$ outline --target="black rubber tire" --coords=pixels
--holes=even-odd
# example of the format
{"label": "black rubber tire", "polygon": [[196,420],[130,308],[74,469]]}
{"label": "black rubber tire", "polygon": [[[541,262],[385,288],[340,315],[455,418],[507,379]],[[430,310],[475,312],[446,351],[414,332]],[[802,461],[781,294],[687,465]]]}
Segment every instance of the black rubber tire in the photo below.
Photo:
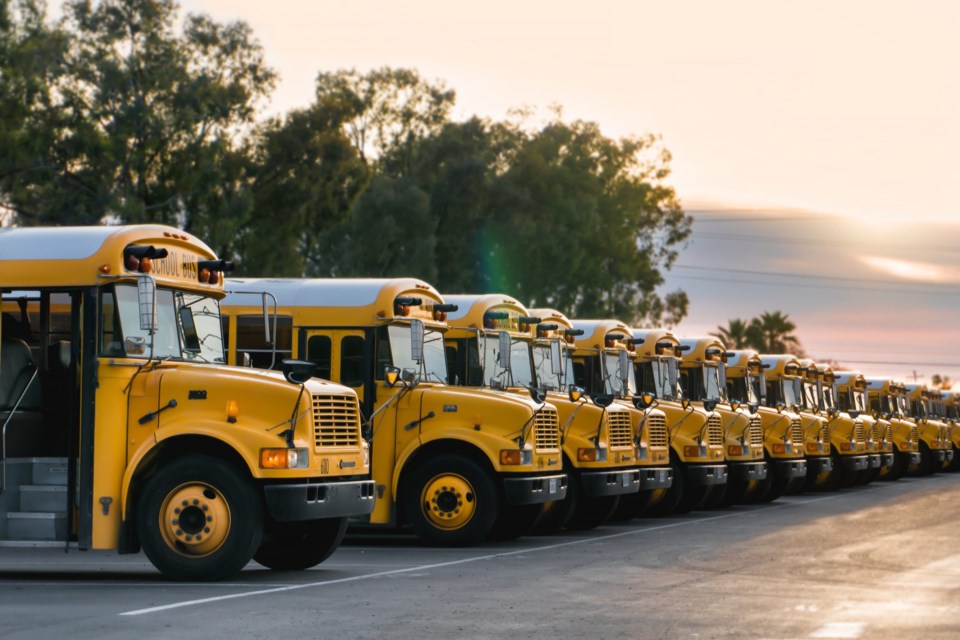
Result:
{"label": "black rubber tire", "polygon": [[903,459],[903,455],[895,445],[893,451],[893,462],[886,475],[880,477],[880,479],[884,481],[895,481],[900,479],[903,475],[906,466]]}
{"label": "black rubber tire", "polygon": [[732,488],[728,479],[727,483],[713,486],[706,496],[704,501],[700,508],[705,510],[712,509],[716,509],[729,507],[737,501],[737,496],[742,496],[744,489],[737,485],[743,483],[735,483]]}
{"label": "black rubber tire", "polygon": [[644,515],[649,515],[654,516],[675,513],[680,513],[679,509],[688,485],[685,475],[685,468],[672,453],[670,463],[672,479],[671,487],[664,492],[661,499],[653,503],[648,503],[643,511]]}
{"label": "black rubber tire", "polygon": [[580,479],[579,475],[564,456],[564,470],[568,479],[566,497],[560,501],[554,501],[544,506],[539,517],[530,531],[537,535],[548,535],[556,533],[563,529],[571,519],[578,505],[580,489],[579,485]]}
{"label": "black rubber tire", "polygon": [[277,570],[304,570],[317,565],[325,560],[338,548],[344,537],[348,524],[348,517],[303,522],[287,523],[273,527],[253,557],[255,561],[270,569]]}
{"label": "black rubber tire", "polygon": [[597,496],[581,499],[572,516],[565,527],[570,530],[577,530],[581,531],[593,529],[609,520],[619,504],[620,496]]}
{"label": "black rubber tire", "polygon": [[946,470],[950,472],[955,472],[960,470],[960,449],[954,444],[952,447],[953,454],[953,458],[950,464]]}
{"label": "black rubber tire", "polygon": [[938,465],[939,464],[934,461],[932,452],[926,443],[921,440],[919,443],[919,451],[921,458],[921,460],[918,466],[917,475],[925,476],[934,474]]}
{"label": "black rubber tire", "polygon": [[[488,537],[497,519],[501,506],[501,502],[496,482],[491,474],[470,458],[456,454],[444,454],[427,459],[414,470],[406,481],[401,498],[405,521],[410,524],[417,536],[426,543],[441,546],[465,546],[480,543]],[[420,503],[421,494],[430,480],[443,473],[452,473],[464,477],[472,486],[476,503],[474,515],[465,525],[457,529],[445,529],[435,526],[423,513]]]}
{"label": "black rubber tire", "polygon": [[538,522],[544,514],[544,504],[524,505],[510,505],[503,503],[488,537],[492,539],[501,540],[512,540],[531,533]]}
{"label": "black rubber tire", "polygon": [[[262,498],[250,479],[231,464],[221,459],[203,455],[190,455],[161,466],[142,490],[143,498],[136,510],[137,532],[145,555],[163,574],[178,580],[220,580],[238,572],[249,563],[262,540],[264,525]],[[191,556],[174,550],[164,539],[160,529],[161,510],[169,494],[182,486],[191,483],[200,483],[212,487],[222,496],[231,521],[226,536],[219,548],[204,556]]]}
{"label": "black rubber tire", "polygon": [[842,460],[834,448],[831,452],[831,459],[832,469],[825,482],[819,486],[824,490],[831,491],[839,489],[841,484],[842,476]]}

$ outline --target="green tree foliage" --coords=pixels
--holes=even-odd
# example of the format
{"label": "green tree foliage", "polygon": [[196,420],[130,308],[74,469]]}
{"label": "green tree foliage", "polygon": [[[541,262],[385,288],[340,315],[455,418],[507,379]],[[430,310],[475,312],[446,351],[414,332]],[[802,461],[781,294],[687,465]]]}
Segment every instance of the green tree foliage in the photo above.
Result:
{"label": "green tree foliage", "polygon": [[787,314],[777,311],[765,312],[750,320],[738,319],[731,319],[726,327],[718,327],[718,332],[711,334],[721,339],[728,348],[735,349],[749,348],[764,353],[774,354],[789,353],[803,357],[805,353],[798,338],[794,334],[796,327]]}
{"label": "green tree foliage", "polygon": [[20,224],[91,224],[106,221],[138,222],[157,221],[177,225],[218,242],[218,234],[228,239],[236,228],[222,229],[214,221],[236,213],[235,182],[243,177],[241,134],[255,122],[256,104],[272,90],[275,75],[263,62],[263,51],[244,22],[221,25],[204,16],[188,16],[179,30],[175,26],[179,8],[172,0],[74,0],[64,5],[64,17],[51,35],[57,46],[57,66],[45,73],[50,87],[47,96],[35,96],[30,115],[20,132],[37,140],[30,166],[7,166],[1,187]]}

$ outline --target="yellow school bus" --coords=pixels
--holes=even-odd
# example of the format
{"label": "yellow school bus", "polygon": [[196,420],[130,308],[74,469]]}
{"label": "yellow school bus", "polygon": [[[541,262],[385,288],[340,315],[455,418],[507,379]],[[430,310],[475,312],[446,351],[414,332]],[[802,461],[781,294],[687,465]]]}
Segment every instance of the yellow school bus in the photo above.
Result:
{"label": "yellow school bus", "polygon": [[798,400],[795,411],[799,414],[803,431],[803,446],[807,461],[807,473],[804,486],[808,489],[820,487],[826,483],[833,469],[830,428],[827,424],[827,418],[821,414],[819,399],[819,384],[816,367],[811,359],[800,359],[790,354],[765,354],[761,356],[766,383],[781,387],[780,396]]}
{"label": "yellow school bus", "polygon": [[262,315],[250,303],[251,294],[267,292],[276,298],[277,322],[287,328],[272,347],[318,364],[319,374],[353,388],[359,394],[371,444],[372,468],[378,503],[363,525],[410,526],[421,539],[435,545],[472,545],[492,535],[508,536],[522,531],[538,517],[543,504],[565,498],[567,481],[562,466],[557,408],[542,398],[523,397],[490,388],[472,389],[450,385],[444,343],[449,316],[458,311],[429,284],[414,278],[388,279],[231,279],[222,309],[230,321],[228,352],[231,359],[264,345],[244,334],[244,327],[253,327],[253,334],[262,337]]}
{"label": "yellow school bus", "polygon": [[[665,492],[654,492],[648,511],[652,513],[686,512],[701,507],[714,495],[721,493],[728,477],[728,471],[724,456],[724,433],[720,415],[711,406],[719,394],[719,380],[716,368],[721,356],[712,354],[704,364],[702,379],[698,384],[708,388],[703,395],[710,400],[696,404],[686,395],[689,391],[680,384],[680,357],[685,349],[675,335],[667,329],[634,329],[633,336],[636,341],[635,370],[640,394],[654,394],[656,405],[666,413],[673,483]],[[693,384],[688,370],[687,388]]]}
{"label": "yellow school bus", "polygon": [[[226,366],[218,301],[223,295],[223,273],[232,267],[197,238],[167,226],[143,226],[13,229],[0,231],[0,287],[4,302],[0,346],[0,420],[3,424],[0,545],[67,546],[83,549],[117,549],[121,554],[142,551],[161,572],[179,579],[219,579],[241,570],[252,558],[273,569],[307,568],[324,560],[342,540],[348,516],[369,513],[375,503],[366,450],[361,441],[357,395],[351,389],[320,381],[305,381],[303,363],[287,362],[283,375]],[[325,407],[337,405],[336,422]]]}
{"label": "yellow school bus", "polygon": [[[634,494],[640,490],[639,462],[632,436],[632,422],[629,409],[613,403],[613,397],[593,396],[589,399],[568,388],[561,393],[559,386],[563,365],[561,345],[557,340],[542,348],[533,349],[533,343],[541,324],[541,317],[533,315],[515,299],[501,294],[445,295],[445,301],[458,306],[459,310],[448,315],[449,330],[445,336],[449,371],[455,375],[461,385],[478,388],[501,388],[517,393],[543,396],[558,409],[564,470],[568,477],[567,495],[563,501],[550,504],[537,525],[538,531],[545,533],[565,527],[573,529],[590,529],[604,522],[618,505],[620,496]],[[548,366],[560,374],[540,379]],[[507,357],[501,357],[502,349],[507,350]]]}
{"label": "yellow school bus", "polygon": [[[756,352],[749,350],[727,351],[722,341],[712,336],[681,340],[681,346],[688,345],[692,347],[683,353],[681,364],[681,380],[685,382],[686,397],[701,404],[715,402],[714,410],[719,414],[723,425],[725,441],[724,455],[728,469],[728,477],[723,504],[763,501],[769,492],[769,467],[764,458],[764,431],[759,411],[762,365]],[[703,383],[709,373],[712,377],[713,367],[705,368],[707,357],[719,354],[715,369],[719,384],[716,389],[717,396],[712,398],[705,392],[713,386]]]}
{"label": "yellow school bus", "polygon": [[949,467],[953,459],[953,447],[947,424],[936,419],[933,414],[933,403],[939,396],[939,391],[932,390],[920,383],[905,384],[906,397],[910,410],[910,415],[918,429],[920,460],[917,470],[918,475],[928,475]]}
{"label": "yellow school bus", "polygon": [[836,376],[836,390],[839,409],[853,415],[858,415],[862,421],[865,435],[866,447],[869,463],[867,472],[860,475],[858,482],[868,483],[878,478],[880,474],[888,472],[893,463],[893,454],[890,448],[889,423],[880,417],[876,417],[868,410],[867,381],[859,371],[837,371]]}
{"label": "yellow school bus", "polygon": [[894,457],[888,471],[880,476],[884,479],[896,480],[903,476],[908,470],[920,464],[919,441],[917,426],[904,415],[904,406],[900,401],[901,395],[906,396],[902,384],[889,378],[873,377],[866,379],[869,409],[879,418],[888,422],[890,431],[889,442]]}
{"label": "yellow school bus", "polygon": [[831,455],[833,462],[833,469],[823,487],[827,489],[835,489],[842,486],[850,486],[857,483],[869,471],[869,459],[867,455],[866,438],[862,420],[857,412],[852,413],[838,409],[836,387],[836,376],[831,366],[825,363],[814,363],[814,367],[819,382],[820,408],[826,415],[831,438]]}
{"label": "yellow school bus", "polygon": [[571,365],[574,383],[585,390],[602,405],[610,403],[628,411],[630,422],[620,427],[621,433],[619,437],[622,447],[629,442],[640,467],[640,490],[633,494],[621,496],[617,512],[618,520],[637,516],[645,509],[653,495],[662,495],[672,484],[672,474],[669,462],[669,445],[666,427],[666,415],[661,409],[652,407],[652,396],[646,402],[638,394],[633,359],[635,344],[631,329],[618,320],[569,320],[555,313],[552,319],[557,326],[569,326],[563,331],[572,338]]}
{"label": "yellow school bus", "polygon": [[960,429],[960,393],[953,391],[942,391],[943,411],[944,418],[948,425],[953,457],[949,465],[948,470],[953,471],[960,469]]}

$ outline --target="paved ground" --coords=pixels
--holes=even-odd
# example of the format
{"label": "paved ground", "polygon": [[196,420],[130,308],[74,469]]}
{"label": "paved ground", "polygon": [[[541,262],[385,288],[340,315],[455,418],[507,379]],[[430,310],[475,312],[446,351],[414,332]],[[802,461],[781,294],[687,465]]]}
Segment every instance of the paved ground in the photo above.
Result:
{"label": "paved ground", "polygon": [[342,548],[315,570],[296,573],[271,572],[253,564],[232,582],[187,584],[164,581],[142,556],[122,557],[112,553],[0,548],[0,638],[231,638],[565,638],[960,638],[960,474],[876,484],[842,492],[785,498],[773,504],[604,526],[589,533],[530,538],[469,549],[428,549],[407,537],[363,538]]}

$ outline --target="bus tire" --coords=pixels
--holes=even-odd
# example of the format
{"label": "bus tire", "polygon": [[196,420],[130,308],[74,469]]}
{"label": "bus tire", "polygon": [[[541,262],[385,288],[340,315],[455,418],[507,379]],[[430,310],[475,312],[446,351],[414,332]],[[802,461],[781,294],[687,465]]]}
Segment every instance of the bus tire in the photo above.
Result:
{"label": "bus tire", "polygon": [[933,474],[935,471],[935,465],[931,451],[928,445],[921,440],[919,443],[919,449],[921,460],[918,466],[917,475],[925,476]]}
{"label": "bus tire", "polygon": [[883,480],[888,481],[895,481],[900,479],[903,475],[905,466],[903,460],[903,455],[895,445],[893,448],[893,462],[886,474],[880,478]]}
{"label": "bus tire", "polygon": [[402,500],[405,518],[420,539],[431,544],[446,546],[462,546],[476,544],[487,538],[497,519],[500,507],[499,496],[494,478],[474,461],[461,455],[445,454],[428,459],[415,470],[407,482]]}
{"label": "bus tire", "polygon": [[338,548],[344,537],[348,524],[348,517],[341,517],[302,522],[283,523],[270,533],[253,556],[254,560],[267,568],[275,570],[304,570],[317,565],[325,560]]}
{"label": "bus tire", "polygon": [[142,501],[136,512],[138,533],[145,556],[164,574],[178,580],[219,580],[239,572],[252,558],[262,540],[264,517],[261,497],[250,480],[226,461],[211,456],[191,455],[162,466],[144,487]]}

